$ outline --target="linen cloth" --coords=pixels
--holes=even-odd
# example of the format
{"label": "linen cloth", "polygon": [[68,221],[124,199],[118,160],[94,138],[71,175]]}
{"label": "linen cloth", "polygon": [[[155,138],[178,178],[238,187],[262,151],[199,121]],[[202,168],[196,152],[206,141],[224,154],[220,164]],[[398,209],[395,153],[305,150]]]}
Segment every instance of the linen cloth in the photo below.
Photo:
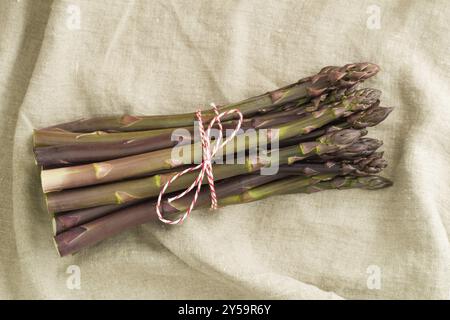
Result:
{"label": "linen cloth", "polygon": [[[450,227],[449,146],[450,34],[450,1],[440,1],[193,1],[95,0],[83,1],[5,0],[0,2],[0,83],[1,133],[0,299],[132,299],[211,299],[267,298],[284,299],[448,299],[450,295],[450,255],[448,238]],[[209,102],[222,103],[233,102],[271,90],[317,72],[321,67],[364,61],[378,63],[383,71],[365,84],[383,90],[383,105],[397,107],[385,122],[370,131],[370,136],[384,140],[383,150],[390,165],[383,175],[395,181],[394,187],[376,192],[356,190],[276,197],[255,203],[223,208],[215,212],[199,210],[181,226],[169,227],[158,224],[143,225],[69,257],[59,258],[52,244],[50,217],[45,208],[40,186],[39,171],[34,162],[31,137],[33,129],[80,118],[106,114],[166,114],[193,111],[199,106],[206,109]],[[80,289],[70,287],[71,265],[80,270]]]}

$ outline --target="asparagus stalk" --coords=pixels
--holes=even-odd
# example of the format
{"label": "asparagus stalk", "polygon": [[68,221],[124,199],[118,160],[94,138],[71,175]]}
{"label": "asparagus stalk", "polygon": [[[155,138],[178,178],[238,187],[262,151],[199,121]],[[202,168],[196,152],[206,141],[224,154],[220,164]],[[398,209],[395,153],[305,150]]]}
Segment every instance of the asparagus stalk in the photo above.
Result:
{"label": "asparagus stalk", "polygon": [[354,95],[356,90],[357,85],[353,85],[355,86],[343,88],[339,88],[316,97],[307,103],[299,103],[295,101],[284,105],[278,109],[272,110],[261,115],[255,117],[253,118],[262,121],[283,115],[283,116],[291,114],[293,115],[297,115],[309,113],[316,111],[321,107],[325,105],[331,104],[337,102]]}
{"label": "asparagus stalk", "polygon": [[[369,63],[357,63],[355,64],[349,64],[342,67],[336,67],[332,66],[323,68],[319,73],[314,76],[302,79],[293,84],[262,95],[251,98],[237,103],[226,105],[220,108],[221,112],[237,108],[246,116],[267,112],[292,101],[302,99],[306,102],[312,98],[321,96],[323,94],[337,88],[346,88],[354,86],[355,84],[373,76],[379,71],[379,66]],[[130,115],[106,117],[100,117],[88,119],[83,119],[50,127],[49,129],[60,129],[75,132],[110,131],[137,131],[190,126],[195,119],[195,113],[185,113],[187,114],[152,116],[134,116]],[[206,121],[212,118],[215,114],[213,110],[209,110],[202,113]],[[222,119],[225,121],[233,118],[234,114],[229,117]]]}
{"label": "asparagus stalk", "polygon": [[332,160],[332,161],[349,160],[353,160],[361,158],[368,157],[374,153],[378,149],[382,146],[383,142],[381,140],[370,138],[365,137],[361,138],[353,144],[349,146],[337,151],[310,157],[307,161],[310,162],[322,162]]}
{"label": "asparagus stalk", "polygon": [[[65,130],[54,128],[56,129],[46,129],[34,130],[33,135],[33,147],[40,147],[57,145],[80,144],[86,144],[102,142],[104,143],[125,142],[134,140],[149,139],[154,138],[154,142],[165,137],[170,137],[174,129],[172,128],[153,130],[129,132],[113,132],[95,131],[86,133],[74,132],[70,132]],[[192,122],[190,126],[183,129],[191,130]]]}
{"label": "asparagus stalk", "polygon": [[[178,161],[174,161],[171,157],[173,150],[168,148],[160,150],[98,163],[46,170],[42,171],[41,176],[42,186],[45,193],[50,192],[120,180],[140,176],[161,170],[175,168],[183,164]],[[377,101],[380,95],[380,91],[371,88],[358,90],[354,96],[336,103],[331,107],[314,112],[298,120],[275,127],[280,141],[299,135],[306,134],[342,117],[347,116],[355,112],[368,109],[371,105]],[[244,144],[237,143],[239,136],[234,139],[235,149],[225,148],[224,155],[241,151],[257,145],[258,141],[248,141]],[[182,151],[193,155],[192,162],[198,164],[201,160],[201,154],[194,151],[200,149],[201,141],[192,145],[180,147]],[[272,140],[270,129],[268,141]]]}
{"label": "asparagus stalk", "polygon": [[280,131],[280,140],[283,140],[297,136],[307,134],[326,125],[344,117],[350,116],[356,112],[368,109],[377,102],[381,94],[379,90],[368,88],[357,90],[354,95],[334,104],[327,108],[323,108],[317,111],[313,112],[309,115],[300,119],[278,127]]}
{"label": "asparagus stalk", "polygon": [[370,190],[374,190],[388,187],[392,185],[391,181],[385,178],[378,176],[369,176],[355,177],[351,176],[337,177],[332,174],[325,174],[309,177],[290,177],[250,189],[243,193],[228,196],[219,201],[220,205],[223,206],[246,203],[257,201],[273,196],[297,193],[313,193],[324,190],[338,189],[346,189],[357,188]]}
{"label": "asparagus stalk", "polygon": [[53,232],[54,235],[58,234],[64,231],[74,227],[96,219],[116,211],[120,209],[123,209],[135,204],[142,202],[141,200],[132,201],[115,205],[108,205],[76,210],[73,211],[55,214],[52,220]]}
{"label": "asparagus stalk", "polygon": [[388,179],[384,178],[380,176],[362,176],[358,177],[352,176],[338,176],[331,180],[326,181],[322,181],[316,184],[298,188],[293,188],[289,194],[296,193],[305,193],[309,194],[327,190],[339,190],[359,188],[359,189],[374,190],[380,189],[392,186],[393,182]]}
{"label": "asparagus stalk", "polygon": [[[376,153],[366,158],[355,159],[350,161],[319,163],[295,163],[291,165],[282,165],[279,169],[280,174],[312,176],[329,174],[336,175],[354,175],[363,176],[372,174],[376,174],[382,171],[387,165],[386,161],[382,159],[383,153]],[[55,216],[53,221],[55,235],[76,226],[77,226],[128,206],[135,203],[136,201],[132,202],[126,202],[122,204],[114,205],[109,205],[72,211],[65,214],[60,214]]]}
{"label": "asparagus stalk", "polygon": [[[49,212],[64,212],[84,208],[93,207],[111,204],[119,204],[138,199],[147,198],[155,196],[160,193],[161,187],[176,173],[167,173],[144,178],[76,189],[49,193],[46,199]],[[314,156],[336,151],[348,147],[360,138],[361,132],[357,130],[348,129],[339,131],[331,132],[313,141],[305,142],[298,145],[280,149],[278,152],[278,157],[273,159],[269,155],[267,158],[261,157],[253,161],[247,158],[244,164],[222,165],[214,165],[214,176],[216,180],[220,180],[235,176],[259,171],[263,167],[268,167],[276,165],[289,164]],[[168,189],[168,193],[188,187],[197,176],[198,172],[192,172],[182,176],[173,182]]]}
{"label": "asparagus stalk", "polygon": [[[292,177],[284,178],[268,183],[264,180],[264,184],[256,183],[252,185],[244,183],[237,185],[235,181],[231,183],[218,184],[217,189],[220,206],[246,203],[263,199],[270,196],[296,192],[301,193],[310,193],[323,190],[357,188],[373,190],[386,187],[392,184],[389,180],[378,176],[337,178],[330,181],[322,181],[331,179],[334,175],[324,175],[311,177]],[[54,238],[56,247],[61,256],[72,254],[132,227],[158,219],[156,213],[154,202],[146,202],[116,212],[59,234]],[[173,214],[184,211],[190,202],[192,196],[177,200],[171,203],[163,202],[164,214]],[[197,208],[205,207],[209,202],[209,194],[205,191],[200,194]],[[272,176],[254,176],[256,182],[262,177],[274,177]],[[242,177],[243,180],[249,177]]]}
{"label": "asparagus stalk", "polygon": [[290,165],[286,165],[280,166],[279,171],[280,173],[284,173],[292,175],[300,175],[311,176],[321,174],[349,175],[364,176],[378,174],[387,166],[386,160],[382,158],[384,153],[378,152],[367,157],[363,157],[351,160],[337,161],[330,161],[323,163],[297,163]]}
{"label": "asparagus stalk", "polygon": [[350,116],[345,118],[341,121],[313,131],[307,134],[298,136],[288,139],[281,141],[280,144],[281,147],[287,146],[314,139],[323,135],[328,132],[332,130],[349,129],[347,128],[360,129],[364,129],[368,127],[373,127],[380,123],[387,118],[388,115],[392,112],[393,108],[383,107],[375,105],[364,111],[357,112]]}

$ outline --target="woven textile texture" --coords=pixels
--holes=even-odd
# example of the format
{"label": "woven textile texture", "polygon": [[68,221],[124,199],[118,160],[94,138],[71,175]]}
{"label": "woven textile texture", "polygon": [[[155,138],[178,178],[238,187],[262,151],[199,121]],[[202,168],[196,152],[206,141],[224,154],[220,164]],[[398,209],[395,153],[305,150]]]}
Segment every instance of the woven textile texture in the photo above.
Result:
{"label": "woven textile texture", "polygon": [[[0,99],[2,151],[0,155],[0,298],[59,299],[145,298],[152,299],[180,298],[205,299],[273,298],[278,299],[402,299],[424,298],[447,299],[450,295],[450,254],[448,237],[450,228],[450,125],[450,44],[450,1],[279,1],[249,1],[85,0],[81,1],[3,0],[0,5]],[[255,203],[223,208],[215,212],[198,210],[181,226],[171,227],[160,224],[147,224],[121,234],[73,256],[59,258],[53,246],[49,213],[45,210],[38,170],[32,157],[32,129],[95,115],[118,114],[163,114],[193,111],[200,106],[237,101],[277,88],[319,71],[321,67],[363,61],[378,63],[383,71],[365,83],[383,91],[382,104],[396,108],[389,118],[379,126],[370,130],[370,135],[384,140],[383,150],[390,164],[384,174],[396,182],[393,187],[375,192],[356,190],[276,197]],[[78,266],[81,273],[81,289],[71,290],[67,285],[71,265]]]}

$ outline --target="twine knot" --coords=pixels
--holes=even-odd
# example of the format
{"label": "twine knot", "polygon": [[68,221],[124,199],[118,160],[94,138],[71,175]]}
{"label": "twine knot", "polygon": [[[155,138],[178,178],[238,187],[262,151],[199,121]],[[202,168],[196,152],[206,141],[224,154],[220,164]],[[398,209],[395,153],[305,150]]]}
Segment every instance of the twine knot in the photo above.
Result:
{"label": "twine knot", "polygon": [[[172,176],[164,185],[159,193],[156,210],[159,220],[167,224],[173,225],[181,223],[188,217],[195,206],[201,189],[204,176],[206,175],[210,191],[211,205],[211,209],[215,210],[218,206],[217,196],[214,185],[214,179],[212,165],[215,154],[234,138],[238,133],[243,121],[243,114],[237,109],[233,109],[220,113],[214,103],[210,104],[216,115],[211,120],[205,132],[204,128],[201,110],[196,110],[196,117],[198,122],[202,149],[202,160],[200,164],[186,169]],[[201,170],[195,180],[186,190],[175,196],[168,199],[169,204],[173,201],[181,198],[195,188],[196,190],[190,205],[184,214],[176,220],[165,219],[161,213],[162,205],[162,198],[165,192],[170,185],[174,181],[185,174],[197,170]],[[222,142],[223,138],[223,129],[221,121],[222,117],[235,113],[239,116],[239,120],[235,128],[230,136]],[[219,128],[219,136],[211,148],[211,130],[216,122]]]}

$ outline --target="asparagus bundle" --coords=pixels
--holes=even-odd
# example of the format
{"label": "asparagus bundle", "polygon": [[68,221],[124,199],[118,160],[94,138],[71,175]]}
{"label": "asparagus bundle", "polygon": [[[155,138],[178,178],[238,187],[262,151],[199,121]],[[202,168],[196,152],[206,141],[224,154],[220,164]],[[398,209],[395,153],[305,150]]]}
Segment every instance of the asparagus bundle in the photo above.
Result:
{"label": "asparagus bundle", "polygon": [[[376,125],[385,119],[393,109],[380,106],[381,91],[370,88],[358,88],[360,83],[376,74],[380,69],[372,63],[358,63],[339,67],[326,67],[314,76],[304,78],[291,85],[239,102],[202,112],[202,121],[207,122],[220,113],[223,138],[227,137],[226,129],[232,130],[240,123],[241,129],[228,146],[217,146],[220,155],[213,160],[233,158],[236,162],[223,164],[218,161],[212,166],[219,206],[223,206],[254,201],[277,195],[296,193],[310,193],[323,190],[356,188],[365,189],[379,189],[392,184],[388,179],[373,175],[381,172],[388,165],[381,152],[376,151],[383,143],[376,139],[365,137],[368,128]],[[34,130],[34,150],[36,163],[42,167],[41,180],[48,210],[53,214],[53,226],[56,248],[61,256],[77,252],[106,238],[134,226],[159,219],[156,213],[157,197],[164,185],[171,182],[166,191],[170,193],[162,198],[161,209],[165,217],[176,217],[190,206],[192,200],[196,199],[196,208],[202,208],[210,203],[209,189],[203,188],[196,197],[194,189],[181,198],[169,202],[169,197],[190,186],[199,174],[194,171],[178,176],[187,166],[202,162],[204,154],[196,152],[206,143],[197,139],[198,130],[194,125],[196,113],[173,115],[143,116],[126,115],[85,119]],[[252,130],[257,133],[254,139],[246,139],[245,133]],[[241,122],[231,110],[239,109],[244,118]],[[278,169],[273,174],[265,175],[263,170],[274,167]],[[183,155],[184,162],[173,157],[174,150]],[[216,148],[216,137],[209,143]],[[205,176],[200,184],[210,183]]]}

